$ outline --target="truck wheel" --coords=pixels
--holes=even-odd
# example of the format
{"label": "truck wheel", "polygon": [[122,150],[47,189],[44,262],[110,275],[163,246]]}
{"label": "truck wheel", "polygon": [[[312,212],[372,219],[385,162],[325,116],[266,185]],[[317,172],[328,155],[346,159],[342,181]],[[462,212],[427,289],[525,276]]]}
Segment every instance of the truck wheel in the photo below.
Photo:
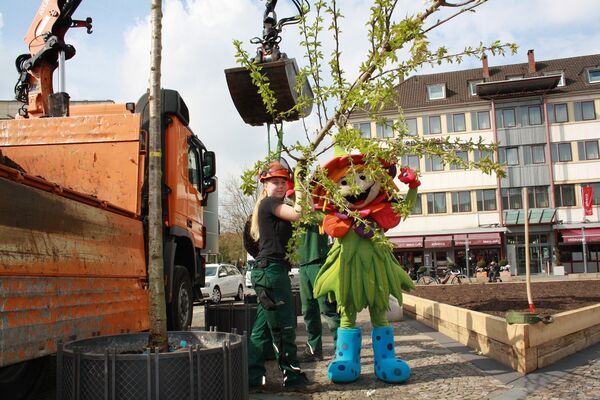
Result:
{"label": "truck wheel", "polygon": [[187,330],[192,323],[193,309],[193,294],[191,282],[187,269],[181,266],[175,266],[173,277],[173,294],[172,301],[168,306],[167,321],[169,330],[176,331]]}
{"label": "truck wheel", "polygon": [[46,370],[49,364],[48,361],[49,357],[44,357],[31,360],[0,368],[0,393],[2,393],[2,398],[17,400],[26,399],[35,392],[44,378]]}

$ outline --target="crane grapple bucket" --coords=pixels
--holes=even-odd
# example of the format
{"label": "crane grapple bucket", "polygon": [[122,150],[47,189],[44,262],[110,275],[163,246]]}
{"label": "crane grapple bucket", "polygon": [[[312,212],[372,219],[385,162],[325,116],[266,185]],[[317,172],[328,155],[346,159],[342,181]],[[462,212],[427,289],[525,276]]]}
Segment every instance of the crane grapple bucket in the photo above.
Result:
{"label": "crane grapple bucket", "polygon": [[[245,123],[255,126],[283,121],[295,121],[302,117],[309,115],[312,109],[312,101],[307,102],[300,112],[296,111],[277,120],[267,112],[257,88],[252,82],[249,71],[244,67],[237,67],[224,70],[231,97],[238,112]],[[275,94],[277,101],[275,107],[278,112],[286,112],[298,104],[301,96],[312,100],[313,96],[309,83],[306,79],[299,94],[296,90],[298,67],[294,58],[260,64],[262,71],[269,80],[270,88]]]}

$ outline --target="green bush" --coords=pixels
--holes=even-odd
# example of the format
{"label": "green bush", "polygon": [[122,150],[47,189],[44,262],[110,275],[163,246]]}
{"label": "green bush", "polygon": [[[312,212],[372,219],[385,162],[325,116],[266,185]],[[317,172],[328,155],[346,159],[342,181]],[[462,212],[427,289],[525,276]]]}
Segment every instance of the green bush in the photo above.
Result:
{"label": "green bush", "polygon": [[508,260],[506,259],[502,259],[500,260],[499,261],[499,266],[502,267],[508,265]]}

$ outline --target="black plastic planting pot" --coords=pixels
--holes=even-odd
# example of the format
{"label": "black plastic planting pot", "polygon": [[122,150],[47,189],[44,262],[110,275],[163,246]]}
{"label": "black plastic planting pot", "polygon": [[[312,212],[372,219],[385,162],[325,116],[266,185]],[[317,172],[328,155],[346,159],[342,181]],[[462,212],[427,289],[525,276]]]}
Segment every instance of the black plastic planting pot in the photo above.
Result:
{"label": "black plastic planting pot", "polygon": [[57,400],[196,400],[204,399],[219,400],[248,400],[247,355],[245,338],[241,335],[219,332],[191,331],[189,332],[169,332],[169,343],[176,351],[162,353],[156,352],[142,352],[148,341],[148,333],[139,333],[97,337],[70,342],[59,348],[57,359]]}

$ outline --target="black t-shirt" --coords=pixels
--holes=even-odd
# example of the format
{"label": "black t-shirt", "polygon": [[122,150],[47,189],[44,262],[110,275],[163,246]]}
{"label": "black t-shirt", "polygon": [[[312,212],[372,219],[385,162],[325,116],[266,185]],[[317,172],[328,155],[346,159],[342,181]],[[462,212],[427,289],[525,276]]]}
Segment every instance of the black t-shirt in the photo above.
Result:
{"label": "black t-shirt", "polygon": [[274,215],[274,210],[278,205],[283,204],[283,198],[267,197],[261,201],[258,210],[258,219],[260,239],[259,244],[260,250],[256,259],[258,260],[263,259],[283,262],[287,263],[285,259],[287,243],[292,236],[292,223],[279,218]]}

